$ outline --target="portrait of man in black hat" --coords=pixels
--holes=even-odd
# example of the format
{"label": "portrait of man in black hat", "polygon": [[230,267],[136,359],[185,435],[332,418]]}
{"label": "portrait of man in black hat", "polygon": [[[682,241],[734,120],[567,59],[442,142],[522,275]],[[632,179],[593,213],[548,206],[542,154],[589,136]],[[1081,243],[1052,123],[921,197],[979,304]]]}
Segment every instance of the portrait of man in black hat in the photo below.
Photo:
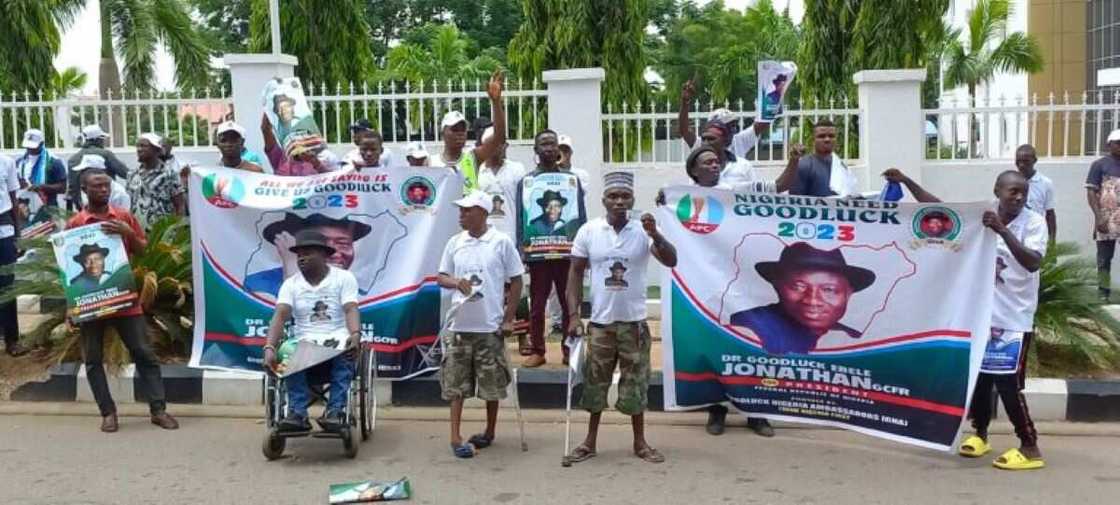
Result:
{"label": "portrait of man in black hat", "polygon": [[559,191],[547,190],[536,201],[537,205],[541,207],[541,215],[531,220],[530,225],[535,236],[567,235],[566,222],[562,217],[564,209],[568,201]]}
{"label": "portrait of man in black hat", "polygon": [[875,272],[848,264],[839,248],[827,251],[815,248],[803,241],[785,247],[778,261],[758,262],[754,270],[774,287],[779,299],[777,303],[757,307],[732,314],[730,320],[731,325],[758,337],[766,351],[773,355],[804,354],[814,350],[819,339],[831,333],[854,339],[862,337],[861,332],[840,323],[847,310],[849,300],[852,295],[871,286],[876,280]]}
{"label": "portrait of man in black hat", "polygon": [[951,218],[942,212],[935,211],[927,214],[921,220],[921,231],[932,238],[942,238],[950,234],[953,230],[953,222]]}
{"label": "portrait of man in black hat", "polygon": [[78,253],[73,258],[75,262],[82,266],[82,272],[70,280],[70,287],[80,293],[85,293],[98,289],[104,282],[110,278],[110,274],[105,272],[105,261],[109,254],[110,250],[97,244],[82,244]]}
{"label": "portrait of man in black hat", "polygon": [[[310,229],[318,232],[323,235],[333,250],[327,259],[328,264],[350,271],[355,255],[355,243],[371,233],[370,225],[346,217],[334,218],[317,213],[302,217],[290,212],[286,212],[283,219],[269,224],[263,229],[262,238],[277,247],[277,254],[283,259],[292,257],[288,250],[294,243],[296,234],[301,230]],[[253,273],[245,277],[245,289],[250,292],[267,294],[273,296],[277,294],[284,279],[295,272],[295,266],[286,264],[280,267]]]}
{"label": "portrait of man in black hat", "polygon": [[624,276],[627,269],[621,261],[616,261],[609,267],[610,275],[604,281],[605,286],[610,287],[625,288],[629,286],[628,282],[625,280]]}

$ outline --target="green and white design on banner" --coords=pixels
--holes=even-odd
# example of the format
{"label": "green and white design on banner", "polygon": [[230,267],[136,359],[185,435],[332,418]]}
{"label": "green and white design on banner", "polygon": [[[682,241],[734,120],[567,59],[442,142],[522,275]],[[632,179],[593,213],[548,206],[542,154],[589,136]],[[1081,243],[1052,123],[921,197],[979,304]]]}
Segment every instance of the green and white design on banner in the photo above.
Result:
{"label": "green and white design on banner", "polygon": [[439,346],[435,345],[440,321],[440,291],[436,283],[438,263],[444,244],[458,228],[457,212],[452,202],[462,194],[462,179],[443,168],[414,167],[389,170],[341,171],[306,177],[283,177],[222,168],[194,168],[191,173],[191,207],[196,320],[191,366],[259,371],[268,325],[274,311],[275,299],[283,280],[297,271],[295,256],[289,250],[298,231],[311,227],[322,233],[337,251],[327,261],[354,274],[358,281],[363,341],[377,351],[378,377],[405,378],[439,366]]}
{"label": "green and white design on banner", "polygon": [[753,416],[842,427],[893,440],[944,450],[952,448],[963,420],[988,339],[995,264],[995,235],[982,226],[981,217],[990,204],[939,204],[936,211],[949,216],[944,225],[955,228],[930,234],[920,225],[928,205],[745,193],[693,187],[672,187],[664,190],[667,204],[656,211],[663,233],[676,246],[681,262],[662,280],[665,404],[668,409],[691,409],[724,401]]}
{"label": "green and white design on banner", "polygon": [[67,314],[74,323],[80,323],[113,315],[134,305],[138,297],[135,281],[121,237],[104,233],[99,222],[63,231],[50,236],[67,302]]}

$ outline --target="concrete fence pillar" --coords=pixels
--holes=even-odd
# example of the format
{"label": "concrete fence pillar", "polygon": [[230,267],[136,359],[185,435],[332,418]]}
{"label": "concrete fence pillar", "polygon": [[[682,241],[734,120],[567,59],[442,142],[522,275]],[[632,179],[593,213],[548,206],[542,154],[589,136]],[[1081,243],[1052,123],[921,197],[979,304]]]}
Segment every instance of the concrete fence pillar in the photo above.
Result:
{"label": "concrete fence pillar", "polygon": [[600,190],[603,161],[603,146],[601,96],[601,83],[605,77],[604,68],[578,68],[542,72],[542,80],[548,86],[548,124],[550,129],[571,137],[573,145],[573,167],[586,170],[591,177],[590,188],[584,188],[588,195],[588,213],[598,214],[602,212],[594,203]]}
{"label": "concrete fence pillar", "polygon": [[230,70],[232,85],[231,94],[235,121],[246,129],[246,147],[250,150],[263,154],[263,139],[260,129],[262,111],[260,103],[260,95],[267,81],[275,77],[292,77],[299,60],[294,56],[282,54],[225,54],[224,63]]}
{"label": "concrete fence pillar", "polygon": [[889,70],[866,70],[855,73],[853,79],[858,88],[860,116],[860,135],[859,140],[860,156],[869,172],[865,190],[876,190],[881,188],[879,174],[891,167],[898,168],[920,183],[924,146],[924,119],[921,112],[921,85],[927,76],[924,69],[893,69]]}

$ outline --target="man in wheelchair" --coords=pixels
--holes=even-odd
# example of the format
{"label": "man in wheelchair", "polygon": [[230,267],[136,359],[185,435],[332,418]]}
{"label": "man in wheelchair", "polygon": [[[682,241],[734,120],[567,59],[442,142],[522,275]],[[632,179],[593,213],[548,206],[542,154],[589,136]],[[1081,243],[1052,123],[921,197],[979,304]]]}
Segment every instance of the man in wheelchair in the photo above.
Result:
{"label": "man in wheelchair", "polygon": [[[264,363],[270,369],[275,370],[277,365],[277,349],[289,317],[293,320],[293,338],[309,341],[332,348],[345,341],[348,352],[334,357],[324,365],[330,368],[329,397],[324,416],[318,421],[324,430],[337,431],[344,427],[348,392],[354,373],[351,354],[356,350],[360,339],[360,317],[358,307],[358,288],[356,278],[349,271],[331,266],[326,260],[335,252],[322,234],[313,230],[302,230],[296,234],[296,244],[289,249],[297,256],[298,272],[283,281],[277,299],[276,310],[269,326],[268,342],[264,349]],[[280,432],[309,431],[308,408],[311,393],[308,382],[309,369],[288,376],[284,379],[288,394],[288,413],[278,426]]]}

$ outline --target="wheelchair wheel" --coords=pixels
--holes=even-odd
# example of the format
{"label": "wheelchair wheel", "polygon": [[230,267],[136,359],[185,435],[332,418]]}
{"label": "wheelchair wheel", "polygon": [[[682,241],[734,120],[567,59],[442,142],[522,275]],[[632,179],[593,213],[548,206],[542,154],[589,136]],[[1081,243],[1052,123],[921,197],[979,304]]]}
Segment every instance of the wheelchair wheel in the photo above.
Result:
{"label": "wheelchair wheel", "polygon": [[347,426],[340,432],[345,451],[346,458],[354,459],[358,454],[360,442],[355,439],[353,428]]}
{"label": "wheelchair wheel", "polygon": [[262,451],[265,457],[270,461],[281,458],[285,449],[286,443],[286,439],[277,435],[275,430],[270,429],[265,436],[262,446]]}
{"label": "wheelchair wheel", "polygon": [[359,380],[360,386],[359,405],[360,430],[362,442],[372,437],[376,421],[377,399],[373,383],[376,366],[376,352],[372,349],[363,349],[359,370]]}

